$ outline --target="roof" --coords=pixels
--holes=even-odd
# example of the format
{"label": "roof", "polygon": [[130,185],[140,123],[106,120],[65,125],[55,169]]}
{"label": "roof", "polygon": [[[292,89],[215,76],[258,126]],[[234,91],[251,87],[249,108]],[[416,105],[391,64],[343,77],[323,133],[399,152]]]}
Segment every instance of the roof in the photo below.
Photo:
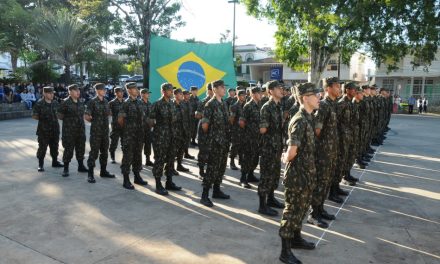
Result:
{"label": "roof", "polygon": [[269,58],[259,59],[261,60],[256,60],[249,62],[243,63],[243,65],[250,65],[248,66],[257,65],[277,65],[282,64],[284,63],[277,61],[275,58],[271,57],[267,57]]}

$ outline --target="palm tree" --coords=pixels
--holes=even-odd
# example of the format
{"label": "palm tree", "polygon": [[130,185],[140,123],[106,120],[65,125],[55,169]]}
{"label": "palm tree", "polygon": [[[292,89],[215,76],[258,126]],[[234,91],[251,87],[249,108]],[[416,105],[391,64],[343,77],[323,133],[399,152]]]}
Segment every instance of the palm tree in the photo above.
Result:
{"label": "palm tree", "polygon": [[[70,84],[70,69],[80,54],[96,44],[99,39],[96,33],[87,25],[71,14],[66,10],[61,10],[54,13],[45,12],[36,23],[35,28],[35,34],[36,42],[39,46],[47,51],[50,55],[49,61],[51,61],[64,66],[65,76],[65,82]],[[46,62],[47,60],[38,62]]]}

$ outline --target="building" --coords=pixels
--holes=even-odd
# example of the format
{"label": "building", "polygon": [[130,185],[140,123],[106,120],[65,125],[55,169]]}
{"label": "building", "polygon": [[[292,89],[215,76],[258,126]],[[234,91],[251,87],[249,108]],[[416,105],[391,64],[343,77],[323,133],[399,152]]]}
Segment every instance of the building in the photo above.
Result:
{"label": "building", "polygon": [[[5,78],[9,76],[13,73],[12,68],[11,57],[10,53],[5,52],[3,53],[0,52],[0,78]],[[17,63],[17,67],[21,67],[25,65],[24,64],[22,60],[18,59]]]}
{"label": "building", "polygon": [[251,80],[250,77],[250,71],[249,67],[246,63],[252,62],[258,60],[264,59],[273,56],[273,51],[269,48],[259,48],[253,44],[249,44],[245,45],[236,45],[234,51],[236,60],[239,60],[241,63],[241,65],[237,67],[236,71],[237,81],[247,81]]}
{"label": "building", "polygon": [[434,60],[432,61],[430,66],[426,67],[421,66],[417,67],[413,67],[414,57],[409,55],[404,57],[397,65],[398,69],[390,72],[387,71],[387,64],[381,65],[377,70],[375,76],[375,82],[379,87],[383,87],[391,89],[405,101],[412,95],[416,98],[425,97],[430,101],[440,101],[440,48]]}

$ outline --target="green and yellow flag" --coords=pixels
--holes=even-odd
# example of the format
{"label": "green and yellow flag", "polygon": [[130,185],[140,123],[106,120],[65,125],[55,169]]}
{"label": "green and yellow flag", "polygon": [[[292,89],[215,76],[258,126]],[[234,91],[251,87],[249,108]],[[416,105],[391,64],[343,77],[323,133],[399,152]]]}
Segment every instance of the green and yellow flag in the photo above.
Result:
{"label": "green and yellow flag", "polygon": [[218,79],[223,79],[229,87],[236,87],[236,78],[233,64],[231,43],[213,44],[209,44],[187,43],[156,36],[152,36],[150,50],[150,69],[149,82],[152,99],[154,101],[160,97],[160,85],[165,82],[168,82],[179,88],[190,90],[191,85],[199,87],[199,95],[205,96],[206,88],[208,83]]}

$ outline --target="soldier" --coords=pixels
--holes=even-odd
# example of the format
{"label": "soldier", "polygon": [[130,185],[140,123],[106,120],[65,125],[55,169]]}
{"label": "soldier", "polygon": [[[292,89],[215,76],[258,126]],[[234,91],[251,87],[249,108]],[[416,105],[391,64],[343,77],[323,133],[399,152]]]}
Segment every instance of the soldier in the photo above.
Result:
{"label": "soldier", "polygon": [[75,151],[76,158],[78,162],[78,172],[88,172],[88,170],[83,163],[84,158],[86,137],[85,133],[84,114],[85,108],[83,103],[79,100],[80,94],[79,88],[76,84],[68,85],[69,97],[63,100],[58,110],[58,119],[63,120],[62,133],[62,142],[64,149],[63,160],[64,164],[63,177],[69,177],[69,164],[73,156],[73,152]]}
{"label": "soldier", "polygon": [[282,242],[282,251],[279,259],[285,263],[302,263],[291,253],[291,248],[310,249],[315,249],[314,243],[308,242],[302,238],[301,233],[303,219],[308,210],[313,192],[316,185],[316,170],[315,157],[316,153],[315,144],[315,135],[312,112],[319,108],[319,100],[320,96],[319,91],[312,82],[298,85],[296,92],[301,105],[298,113],[290,120],[288,133],[289,135],[287,151],[282,155],[282,159],[286,166],[283,183],[285,187],[285,205],[282,216],[279,232]]}
{"label": "soldier", "polygon": [[150,112],[151,114],[152,105],[149,101],[149,99],[151,92],[146,88],[145,88],[141,90],[141,101],[143,106],[144,114],[144,118],[143,122],[144,128],[144,139],[143,144],[144,154],[146,158],[146,161],[145,166],[154,166],[153,161],[152,163],[150,159],[151,153],[151,142],[152,136],[151,129]]}
{"label": "soldier", "polygon": [[234,104],[229,107],[230,114],[231,132],[231,139],[230,162],[230,168],[233,170],[238,170],[235,164],[235,158],[238,154],[239,158],[239,164],[243,160],[242,155],[243,145],[242,140],[243,142],[243,131],[239,124],[240,117],[242,116],[243,107],[245,103],[246,96],[246,92],[243,90],[239,90],[238,95],[238,99]]}
{"label": "soldier", "polygon": [[[173,86],[169,83],[164,83],[161,85],[162,97],[154,103],[150,117],[154,124],[153,131],[153,146],[155,162],[152,170],[156,183],[156,193],[163,195],[168,195],[168,190],[173,190],[177,191],[182,189],[176,185],[172,180],[174,165],[174,159],[175,157],[173,147],[173,133],[175,133],[173,126],[176,122],[176,118],[174,105],[171,100],[173,96]],[[167,179],[165,189],[160,181],[163,174],[164,166],[166,167],[166,175]]]}
{"label": "soldier", "polygon": [[32,118],[39,121],[38,122],[37,130],[36,134],[38,137],[38,144],[37,157],[39,162],[38,171],[40,172],[44,171],[44,158],[46,154],[47,149],[48,145],[50,149],[50,154],[52,158],[52,167],[64,167],[57,159],[58,155],[59,135],[60,132],[58,120],[56,115],[58,107],[59,106],[57,101],[53,100],[54,94],[54,87],[47,87],[43,87],[43,98],[38,101],[33,108]]}
{"label": "soldier", "polygon": [[103,83],[98,83],[93,86],[96,92],[96,96],[88,102],[85,113],[84,118],[86,121],[91,122],[90,137],[90,145],[91,149],[89,153],[89,157],[87,163],[89,169],[87,182],[91,183],[95,183],[94,172],[95,162],[99,154],[100,167],[101,165],[100,177],[107,178],[114,178],[115,176],[106,170],[108,157],[109,141],[109,123],[108,118],[111,114],[108,102],[104,97],[106,93],[105,86]]}
{"label": "soldier", "polygon": [[259,159],[259,140],[260,136],[259,129],[260,115],[260,111],[259,102],[261,98],[261,89],[258,87],[253,87],[251,91],[251,95],[252,99],[244,105],[243,109],[243,113],[239,119],[240,127],[244,130],[243,141],[243,157],[241,165],[241,172],[240,185],[245,188],[249,188],[251,187],[247,182],[254,182],[259,180],[255,177],[253,173],[258,165]]}
{"label": "soldier", "polygon": [[270,81],[266,85],[270,95],[270,99],[262,107],[260,113],[260,120],[261,148],[260,171],[261,175],[258,187],[259,203],[259,207],[258,211],[262,214],[272,216],[276,216],[279,212],[269,207],[284,208],[284,204],[276,200],[274,194],[275,189],[277,189],[281,171],[281,156],[283,148],[283,110],[280,102],[283,95],[283,86],[276,81]]}
{"label": "soldier", "polygon": [[[207,141],[206,140],[207,135],[203,131],[202,129],[201,122],[199,122],[198,130],[198,134],[197,138],[198,138],[199,151],[197,159],[198,161],[199,172],[200,178],[203,178],[205,175],[204,169],[206,164],[207,164],[209,151],[209,145]],[[196,118],[201,120],[203,117],[204,109],[206,105],[207,102],[213,97],[212,84],[208,82],[207,87],[207,93],[206,97],[202,100],[197,109],[196,114]]]}
{"label": "soldier", "polygon": [[[354,146],[350,156],[352,159],[352,163],[355,163],[359,165],[357,159],[359,156],[361,152],[361,148],[363,140],[361,132],[362,133],[361,129],[362,125],[362,119],[361,121],[362,115],[361,110],[362,108],[363,92],[361,88],[358,86],[356,88],[356,94],[354,98],[353,99],[353,112],[354,116],[353,125],[354,126],[353,130]],[[353,177],[355,181],[357,179]]]}
{"label": "soldier", "polygon": [[229,128],[229,123],[228,110],[226,104],[222,99],[225,94],[225,87],[223,79],[212,82],[214,97],[206,103],[201,124],[203,131],[206,135],[206,141],[210,143],[208,157],[207,169],[205,177],[203,177],[203,190],[200,202],[205,206],[212,207],[213,204],[209,198],[209,190],[213,185],[213,193],[211,197],[221,199],[228,199],[231,197],[221,191],[220,187],[226,168],[230,137]]}
{"label": "soldier", "polygon": [[[170,154],[170,159],[167,165],[174,167],[174,160],[177,159],[177,170],[182,172],[186,172],[190,171],[182,165],[183,157],[188,144],[188,138],[190,137],[189,122],[189,112],[188,105],[184,102],[183,95],[183,91],[180,89],[174,89],[174,98],[173,102],[175,113],[175,121],[172,127],[173,131],[172,146],[172,154]],[[172,172],[169,172],[171,175],[172,177]]]}
{"label": "soldier", "polygon": [[269,95],[268,90],[266,86],[268,85],[264,84],[261,89],[262,93],[262,96],[260,102],[260,109],[268,100],[269,102]]}
{"label": "soldier", "polygon": [[319,108],[314,115],[315,116],[314,125],[316,137],[316,168],[317,184],[313,192],[311,203],[312,211],[307,220],[308,223],[324,228],[328,228],[328,224],[321,219],[334,220],[335,216],[328,213],[324,208],[324,203],[329,193],[333,178],[335,173],[338,156],[338,147],[339,143],[338,134],[338,123],[336,106],[337,102],[337,98],[340,93],[340,83],[338,77],[331,77],[326,79],[326,90],[327,94],[324,99],[320,101]]}
{"label": "soldier", "polygon": [[142,150],[144,139],[144,108],[141,101],[138,99],[139,91],[135,82],[128,82],[125,86],[128,92],[129,96],[124,102],[118,114],[118,123],[123,128],[122,141],[122,146],[123,156],[121,166],[121,171],[124,177],[123,184],[124,188],[132,190],[135,187],[131,184],[129,176],[130,169],[132,169],[134,176],[134,183],[140,185],[145,186],[149,184],[141,178],[140,173],[142,169]]}
{"label": "soldier", "polygon": [[193,146],[197,146],[197,144],[195,141],[195,139],[197,135],[197,129],[199,120],[195,117],[195,112],[198,108],[200,103],[200,99],[198,97],[198,87],[195,86],[191,86],[190,92],[191,92],[190,98],[189,100],[191,108],[191,145]]}
{"label": "soldier", "polygon": [[191,105],[190,98],[190,92],[184,89],[183,94],[183,99],[182,104],[184,112],[184,128],[185,134],[187,138],[184,151],[184,158],[189,159],[195,159],[195,157],[189,154],[189,145],[191,141],[192,131],[194,116],[195,112],[193,109]]}
{"label": "soldier", "polygon": [[228,99],[227,97],[225,101],[226,103],[229,110],[231,106],[237,102],[236,92],[241,88],[238,86],[236,89],[232,88],[228,89]]}
{"label": "soldier", "polygon": [[118,142],[121,137],[121,143],[122,141],[122,136],[123,128],[119,126],[118,121],[118,115],[121,107],[124,102],[124,97],[123,99],[124,93],[122,87],[115,87],[114,92],[116,96],[113,100],[109,102],[109,107],[111,112],[112,118],[110,137],[111,141],[109,150],[110,152],[110,156],[113,164],[116,163],[115,158],[115,153],[118,143]]}

